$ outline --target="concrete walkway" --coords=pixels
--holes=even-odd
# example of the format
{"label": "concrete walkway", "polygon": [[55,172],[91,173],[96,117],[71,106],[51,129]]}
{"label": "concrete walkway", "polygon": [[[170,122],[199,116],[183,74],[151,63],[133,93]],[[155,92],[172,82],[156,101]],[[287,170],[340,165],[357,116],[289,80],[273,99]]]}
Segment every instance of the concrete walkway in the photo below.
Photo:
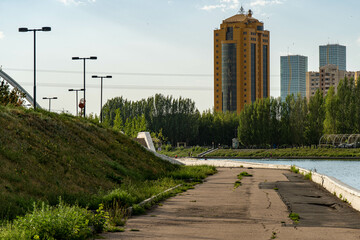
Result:
{"label": "concrete walkway", "polygon": [[[317,217],[325,217],[320,214],[309,215],[309,210],[304,216],[304,225],[301,219],[299,224],[295,225],[288,217],[289,213],[288,207],[293,203],[301,218],[301,209],[296,204],[296,191],[287,196],[282,196],[287,202],[286,206],[279,195],[284,187],[288,187],[293,176],[284,176],[289,174],[288,170],[231,168],[218,168],[219,173],[209,177],[204,184],[198,185],[193,189],[165,201],[162,206],[157,206],[146,215],[133,217],[128,220],[125,232],[117,233],[109,233],[102,235],[107,239],[273,239],[327,239],[360,239],[360,231],[357,226],[360,221],[360,214],[340,202],[334,197],[330,202],[338,205],[334,208],[325,207],[326,211],[337,211],[337,209],[349,208],[350,210],[341,217],[327,219],[331,224],[322,223],[317,225]],[[309,184],[305,188],[299,182],[295,182],[292,187],[300,186],[311,197],[322,198],[321,193],[311,194],[312,189],[317,186]],[[237,179],[236,175],[245,170],[254,176],[241,179],[242,185],[234,190],[234,183]],[[337,225],[336,221],[341,222],[346,219],[356,223],[352,225],[341,224]],[[312,205],[316,207],[312,211],[324,209],[324,205]],[[302,196],[304,192],[299,192],[298,196]],[[279,192],[273,189],[278,186]],[[305,221],[307,218],[312,221]]]}

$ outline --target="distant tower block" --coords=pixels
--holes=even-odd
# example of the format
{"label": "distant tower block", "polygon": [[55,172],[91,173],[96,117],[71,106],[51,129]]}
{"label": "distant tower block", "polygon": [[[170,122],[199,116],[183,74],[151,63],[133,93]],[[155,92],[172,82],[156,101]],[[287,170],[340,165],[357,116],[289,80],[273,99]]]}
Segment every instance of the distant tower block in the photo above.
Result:
{"label": "distant tower block", "polygon": [[245,104],[250,104],[254,102],[258,99],[269,97],[270,93],[269,89],[270,83],[270,65],[269,52],[270,48],[269,41],[269,31],[264,30],[264,24],[258,20],[252,17],[253,13],[250,9],[247,14],[241,6],[240,11],[235,15],[224,20],[218,29],[214,30],[214,107],[215,111],[230,111],[240,113]]}
{"label": "distant tower block", "polygon": [[346,71],[346,46],[344,46],[337,44],[326,44],[328,45],[323,45],[319,46],[319,68],[328,65],[333,65],[337,66],[339,70]]}

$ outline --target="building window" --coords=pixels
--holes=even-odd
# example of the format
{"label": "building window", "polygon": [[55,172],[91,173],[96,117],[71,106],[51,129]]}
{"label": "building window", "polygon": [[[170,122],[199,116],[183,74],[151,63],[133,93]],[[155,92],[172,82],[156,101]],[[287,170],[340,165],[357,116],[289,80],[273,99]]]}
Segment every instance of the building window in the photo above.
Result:
{"label": "building window", "polygon": [[216,84],[217,87],[219,87],[219,84]]}
{"label": "building window", "polygon": [[253,44],[252,42],[251,47],[251,101],[252,103],[256,101],[256,44]]}
{"label": "building window", "polygon": [[245,87],[244,91],[246,92],[247,90]]}
{"label": "building window", "polygon": [[[248,85],[246,84],[248,83],[244,83],[244,86]],[[245,78],[245,80],[246,80],[246,79]]]}
{"label": "building window", "polygon": [[216,39],[216,42],[218,42],[218,39]]}
{"label": "building window", "polygon": [[215,46],[218,47],[218,45]]}
{"label": "building window", "polygon": [[246,60],[244,60],[244,63],[246,63]]}
{"label": "building window", "polygon": [[226,40],[233,40],[233,27],[228,27],[227,29],[226,36]]}
{"label": "building window", "polygon": [[244,68],[246,69],[247,67],[245,64]]}
{"label": "building window", "polygon": [[216,91],[217,92],[219,92],[218,88]]}
{"label": "building window", "polygon": [[219,62],[216,62],[217,65]]}
{"label": "building window", "polygon": [[246,43],[244,43],[244,46],[246,46]]}
{"label": "building window", "polygon": [[244,35],[248,34],[246,33],[248,32],[243,32]]}
{"label": "building window", "polygon": [[243,39],[246,40],[246,38]]}
{"label": "building window", "polygon": [[246,49],[244,49],[244,52],[246,52]]}
{"label": "building window", "polygon": [[218,33],[214,34],[217,36],[218,36]]}
{"label": "building window", "polygon": [[248,100],[244,100],[245,104],[247,101]]}

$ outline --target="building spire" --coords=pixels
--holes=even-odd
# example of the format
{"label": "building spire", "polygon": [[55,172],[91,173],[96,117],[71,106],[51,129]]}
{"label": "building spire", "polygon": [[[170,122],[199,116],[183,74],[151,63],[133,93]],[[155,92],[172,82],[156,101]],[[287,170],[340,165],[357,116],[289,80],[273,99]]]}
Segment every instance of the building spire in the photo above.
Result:
{"label": "building spire", "polygon": [[244,14],[245,12],[245,11],[242,5],[241,6],[241,7],[239,11],[238,10],[238,14]]}

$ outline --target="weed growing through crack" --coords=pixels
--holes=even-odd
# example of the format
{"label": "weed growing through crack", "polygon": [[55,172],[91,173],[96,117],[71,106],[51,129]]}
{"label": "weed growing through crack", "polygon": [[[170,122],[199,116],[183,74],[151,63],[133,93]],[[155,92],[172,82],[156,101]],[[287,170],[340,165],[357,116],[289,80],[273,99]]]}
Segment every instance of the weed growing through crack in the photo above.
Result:
{"label": "weed growing through crack", "polygon": [[304,179],[307,180],[312,180],[312,173],[310,170],[310,172],[304,175]]}
{"label": "weed growing through crack", "polygon": [[248,177],[252,177],[253,175],[248,173],[245,171],[243,172],[242,172],[237,176],[240,177],[238,176]]}
{"label": "weed growing through crack", "polygon": [[292,165],[290,169],[290,171],[294,172],[295,173],[299,173],[299,169],[295,167],[297,166],[293,165]]}
{"label": "weed growing through crack", "polygon": [[234,184],[234,189],[235,189],[242,185],[241,181],[239,180],[237,180]]}
{"label": "weed growing through crack", "polygon": [[293,223],[298,223],[300,218],[299,214],[293,212],[289,214],[289,218],[295,222]]}
{"label": "weed growing through crack", "polygon": [[277,233],[273,231],[272,234],[271,239],[275,239],[277,234]]}

